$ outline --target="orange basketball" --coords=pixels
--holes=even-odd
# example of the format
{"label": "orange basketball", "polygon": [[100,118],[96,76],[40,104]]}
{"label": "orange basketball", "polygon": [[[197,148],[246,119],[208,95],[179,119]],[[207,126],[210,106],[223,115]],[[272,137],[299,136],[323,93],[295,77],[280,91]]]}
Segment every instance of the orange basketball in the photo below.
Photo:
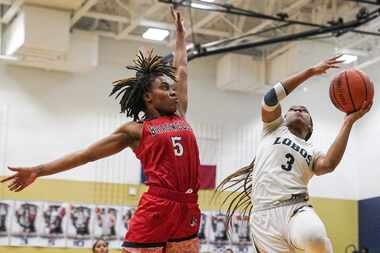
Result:
{"label": "orange basketball", "polygon": [[336,108],[343,112],[350,113],[359,110],[364,102],[365,101],[372,102],[374,95],[374,87],[372,82],[365,73],[359,70],[355,69],[347,69],[336,75],[332,81],[330,85],[329,94],[332,102]]}

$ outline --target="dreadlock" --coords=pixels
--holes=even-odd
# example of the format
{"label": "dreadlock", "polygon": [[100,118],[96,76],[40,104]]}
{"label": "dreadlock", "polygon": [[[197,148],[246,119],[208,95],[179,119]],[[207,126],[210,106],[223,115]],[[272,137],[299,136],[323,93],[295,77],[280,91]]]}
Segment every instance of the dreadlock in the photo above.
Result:
{"label": "dreadlock", "polygon": [[132,117],[135,122],[141,120],[140,115],[139,117],[140,112],[144,112],[146,108],[143,97],[145,93],[150,89],[153,79],[158,76],[166,76],[176,82],[175,73],[175,67],[165,64],[160,56],[154,55],[151,50],[146,57],[140,50],[136,59],[132,61],[135,64],[125,68],[136,71],[135,77],[118,80],[113,82],[114,86],[109,96],[111,96],[117,93],[115,99],[122,95],[121,99],[119,103],[121,107],[121,113],[126,113],[126,117]]}
{"label": "dreadlock", "polygon": [[253,207],[251,202],[252,182],[252,178],[251,176],[254,168],[255,158],[249,165],[241,168],[227,177],[217,186],[216,191],[216,195],[219,192],[223,192],[232,188],[232,192],[228,193],[222,202],[222,206],[228,204],[226,215],[227,219],[227,228],[230,228],[232,224],[232,219],[234,215],[237,210],[241,210],[241,216],[250,216]]}

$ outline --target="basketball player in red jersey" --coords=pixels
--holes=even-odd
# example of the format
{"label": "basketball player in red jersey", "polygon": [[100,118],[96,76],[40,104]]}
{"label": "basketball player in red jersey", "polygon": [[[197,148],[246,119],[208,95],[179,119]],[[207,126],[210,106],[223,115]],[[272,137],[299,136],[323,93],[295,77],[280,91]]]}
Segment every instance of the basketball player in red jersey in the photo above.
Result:
{"label": "basketball player in red jersey", "polygon": [[20,191],[32,183],[39,177],[49,175],[68,170],[93,161],[115,154],[128,147],[132,148],[143,166],[149,188],[140,200],[138,208],[130,223],[123,245],[123,252],[138,253],[150,252],[185,253],[194,253],[199,252],[199,241],[197,236],[200,220],[200,212],[197,202],[197,192],[199,188],[199,159],[198,148],[193,131],[185,119],[188,104],[187,87],[187,54],[185,44],[185,34],[181,15],[172,9],[172,14],[177,28],[174,67],[163,64],[161,57],[151,54],[145,55],[140,52],[134,66],[127,68],[136,71],[135,77],[116,81],[111,95],[117,94],[116,98],[120,96],[121,111],[134,119],[118,128],[114,133],[83,150],[70,154],[52,162],[29,168],[8,167],[16,173],[1,182],[11,181],[8,187],[12,191]]}

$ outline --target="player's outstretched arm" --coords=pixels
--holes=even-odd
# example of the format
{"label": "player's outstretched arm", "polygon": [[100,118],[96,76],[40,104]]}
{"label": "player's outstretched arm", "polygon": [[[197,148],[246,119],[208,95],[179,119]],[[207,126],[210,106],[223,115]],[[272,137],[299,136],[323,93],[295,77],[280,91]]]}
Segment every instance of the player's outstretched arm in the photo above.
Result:
{"label": "player's outstretched arm", "polygon": [[337,59],[341,57],[341,55],[339,55],[332,58],[326,60],[316,65],[301,72],[290,77],[281,83],[283,84],[287,94],[289,94],[297,87],[305,81],[314,76],[322,75],[323,74],[327,73],[328,70],[332,68],[339,68],[339,64],[345,61]]}
{"label": "player's outstretched arm", "polygon": [[176,41],[174,62],[174,66],[177,68],[176,73],[177,84],[176,85],[176,94],[178,98],[179,102],[179,112],[183,117],[186,114],[188,105],[188,65],[187,56],[188,58],[186,47],[185,34],[185,30],[182,17],[180,13],[171,7],[171,12],[176,28]]}
{"label": "player's outstretched arm", "polygon": [[31,167],[7,167],[12,171],[16,173],[2,180],[1,183],[9,181],[10,182],[8,186],[9,190],[17,192],[22,190],[34,182],[38,177],[55,174],[61,172],[72,169],[85,164],[114,154],[119,152],[127,147],[137,147],[141,133],[141,126],[135,122],[131,122],[122,126],[109,136],[102,139],[91,145],[85,149],[69,154],[61,158],[45,164]]}
{"label": "player's outstretched arm", "polygon": [[328,69],[333,68],[339,68],[339,63],[342,63],[343,61],[337,59],[342,56],[340,55],[331,58],[326,60],[314,66],[294,75],[279,83],[278,83],[264,95],[261,112],[262,116],[262,120],[265,122],[271,122],[280,117],[281,115],[281,107],[279,102],[292,92],[296,88],[305,81],[310,78],[314,76],[319,75],[326,73]]}
{"label": "player's outstretched arm", "polygon": [[334,171],[337,166],[341,160],[345,151],[351,130],[354,123],[370,110],[372,104],[365,102],[360,110],[347,115],[344,120],[343,124],[336,138],[332,144],[329,148],[327,153],[317,158],[315,162],[313,170],[316,175],[322,175]]}

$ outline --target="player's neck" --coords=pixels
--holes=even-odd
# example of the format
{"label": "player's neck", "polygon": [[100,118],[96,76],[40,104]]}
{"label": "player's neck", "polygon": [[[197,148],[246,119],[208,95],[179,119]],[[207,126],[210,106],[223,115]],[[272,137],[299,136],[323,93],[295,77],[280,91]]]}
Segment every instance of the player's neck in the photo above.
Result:
{"label": "player's neck", "polygon": [[172,113],[160,112],[156,110],[150,110],[146,112],[145,116],[145,120],[150,120],[161,117],[162,116],[169,116],[174,114]]}
{"label": "player's neck", "polygon": [[307,134],[305,130],[301,128],[290,127],[288,126],[289,131],[294,135],[298,137],[298,138],[305,139],[306,134]]}

